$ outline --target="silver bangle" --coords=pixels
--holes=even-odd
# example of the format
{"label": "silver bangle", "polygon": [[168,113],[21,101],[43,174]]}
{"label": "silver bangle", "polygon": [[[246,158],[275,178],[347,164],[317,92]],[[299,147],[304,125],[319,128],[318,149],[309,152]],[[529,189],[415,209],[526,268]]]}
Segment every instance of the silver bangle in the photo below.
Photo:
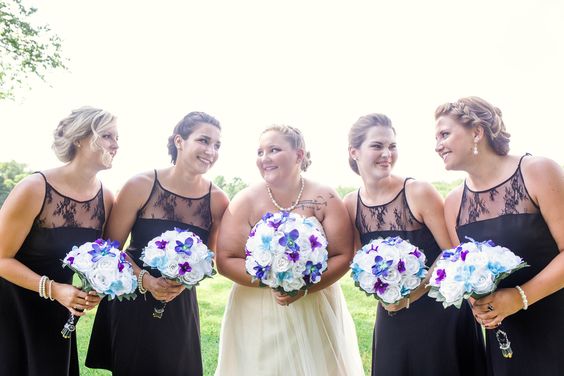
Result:
{"label": "silver bangle", "polygon": [[147,270],[143,269],[139,272],[137,279],[138,285],[138,289],[141,294],[145,294],[147,293],[147,289],[144,288],[143,283],[143,278],[144,274],[148,273]]}
{"label": "silver bangle", "polygon": [[515,287],[518,291],[521,297],[523,305],[523,310],[527,310],[528,308],[528,301],[524,291],[523,290],[519,285],[515,286]]}

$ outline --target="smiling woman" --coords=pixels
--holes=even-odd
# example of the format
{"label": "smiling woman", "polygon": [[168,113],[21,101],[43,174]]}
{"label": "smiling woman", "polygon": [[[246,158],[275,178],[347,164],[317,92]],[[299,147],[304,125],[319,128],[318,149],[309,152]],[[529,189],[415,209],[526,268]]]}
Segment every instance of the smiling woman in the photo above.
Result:
{"label": "smiling woman", "polygon": [[[179,375],[188,373],[196,376],[202,374],[199,319],[196,289],[185,290],[183,286],[164,278],[155,270],[142,269],[141,252],[151,239],[167,231],[177,228],[193,232],[211,249],[215,249],[217,228],[228,201],[226,194],[202,176],[216,163],[220,146],[220,126],[218,121],[210,115],[200,112],[191,112],[178,123],[168,141],[168,149],[173,165],[167,168],[142,173],[130,179],[119,193],[106,230],[106,236],[123,244],[131,233],[131,242],[127,251],[132,261],[139,284],[139,293],[146,294],[144,298],[119,303],[104,301],[97,312],[85,365],[91,368],[104,368],[112,371],[114,375],[151,374]],[[157,323],[153,317],[153,308],[162,301],[167,302],[166,311]]]}
{"label": "smiling woman", "polygon": [[54,133],[53,149],[59,158],[66,165],[33,174],[22,180],[12,191],[0,210],[0,358],[0,374],[35,375],[43,374],[79,375],[75,334],[69,339],[61,338],[60,329],[70,312],[76,316],[84,316],[83,309],[93,309],[101,299],[97,296],[88,294],[72,286],[72,270],[62,267],[61,260],[73,247],[99,238],[113,203],[113,194],[103,186],[96,176],[99,171],[110,168],[112,160],[118,149],[116,120],[113,115],[103,110],[89,107],[82,107],[74,111],[60,122]]}

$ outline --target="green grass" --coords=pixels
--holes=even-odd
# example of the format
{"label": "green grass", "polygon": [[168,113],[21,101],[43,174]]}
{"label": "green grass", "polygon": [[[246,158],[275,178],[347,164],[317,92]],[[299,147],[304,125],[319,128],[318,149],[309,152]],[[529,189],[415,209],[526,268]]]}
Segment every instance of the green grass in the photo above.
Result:
{"label": "green grass", "polygon": [[[214,374],[217,361],[219,341],[219,335],[224,309],[231,286],[231,282],[222,276],[216,275],[213,279],[204,281],[198,288],[198,298],[200,310],[201,336],[204,370],[206,376]],[[359,347],[366,374],[370,374],[372,341],[372,335],[376,312],[376,303],[375,299],[368,297],[355,287],[350,277],[346,276],[340,281],[351,314],[354,319],[359,342]],[[77,329],[79,358],[81,366],[81,375],[110,375],[108,371],[93,370],[85,367],[84,362],[88,346],[89,337],[94,318],[95,311],[91,311],[79,321]]]}

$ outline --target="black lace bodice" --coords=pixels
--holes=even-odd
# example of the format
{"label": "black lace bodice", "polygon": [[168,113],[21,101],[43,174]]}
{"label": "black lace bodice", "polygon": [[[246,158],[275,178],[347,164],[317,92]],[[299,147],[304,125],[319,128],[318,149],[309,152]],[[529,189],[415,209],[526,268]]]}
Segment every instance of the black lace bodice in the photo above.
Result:
{"label": "black lace bodice", "polygon": [[367,233],[378,231],[414,231],[422,228],[423,224],[416,219],[409,208],[405,194],[405,182],[402,190],[389,202],[382,205],[372,206],[368,206],[363,203],[359,192],[358,194],[356,220],[356,226],[361,235]]}
{"label": "black lace bodice", "polygon": [[516,170],[512,176],[505,181],[490,189],[483,191],[472,191],[464,182],[464,188],[459,213],[457,219],[457,226],[460,226],[475,222],[494,218],[510,214],[534,214],[539,213],[539,209],[529,196],[524,183],[520,168],[522,157]]}
{"label": "black lace bodice", "polygon": [[93,241],[102,236],[102,232],[105,220],[105,212],[102,186],[93,198],[85,201],[77,201],[58,192],[47,180],[44,175],[40,173],[45,180],[45,198],[41,209],[35,220],[29,233],[16,255],[17,259],[40,275],[47,275],[52,279],[62,282],[70,282],[73,273],[68,268],[62,269],[61,261],[74,245],[78,246],[88,241]]}
{"label": "black lace bodice", "polygon": [[203,196],[198,198],[189,198],[178,195],[168,190],[162,186],[158,179],[155,170],[155,181],[149,198],[138,214],[138,218],[153,219],[160,219],[184,223],[209,231],[212,222],[210,204],[211,183],[210,186],[210,192]]}
{"label": "black lace bodice", "polygon": [[189,198],[178,195],[164,188],[159,181],[155,170],[155,178],[150,196],[147,201],[139,211],[131,233],[131,243],[128,251],[138,265],[144,265],[139,259],[142,250],[150,240],[168,230],[173,230],[175,227],[191,231],[200,237],[204,243],[208,243],[209,232],[212,225],[211,202],[211,182],[209,192],[200,198]]}

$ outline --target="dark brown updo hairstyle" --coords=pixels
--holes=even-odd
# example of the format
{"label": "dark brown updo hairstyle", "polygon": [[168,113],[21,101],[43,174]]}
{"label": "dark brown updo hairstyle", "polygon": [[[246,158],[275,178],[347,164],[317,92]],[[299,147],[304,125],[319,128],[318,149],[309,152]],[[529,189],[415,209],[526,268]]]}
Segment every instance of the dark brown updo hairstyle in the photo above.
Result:
{"label": "dark brown updo hairstyle", "polygon": [[312,162],[311,161],[310,152],[306,150],[305,140],[301,131],[295,127],[284,125],[272,125],[264,130],[261,135],[267,132],[272,131],[276,131],[282,134],[284,137],[290,144],[293,150],[301,149],[304,153],[303,158],[301,162],[300,169],[305,172]]}
{"label": "dark brown updo hairstyle", "polygon": [[435,120],[442,116],[447,116],[453,119],[465,127],[471,129],[478,126],[482,127],[486,136],[488,143],[497,155],[503,156],[508,154],[509,150],[510,134],[506,131],[502,116],[501,110],[483,99],[475,96],[460,98],[458,101],[451,103],[446,103],[437,107],[435,114]]}
{"label": "dark brown updo hairstyle", "polygon": [[202,112],[190,112],[176,125],[171,136],[168,139],[168,151],[171,158],[171,162],[175,165],[178,153],[174,140],[176,135],[180,135],[185,141],[195,129],[198,126],[202,124],[211,124],[221,130],[220,124],[218,120],[209,114]]}
{"label": "dark brown updo hairstyle", "polygon": [[[366,138],[366,136],[370,128],[379,126],[391,129],[395,136],[396,132],[391,121],[385,114],[373,113],[361,117],[354,123],[349,131],[348,139],[349,141],[349,148],[359,149]],[[349,164],[351,168],[356,174],[360,175],[356,161],[352,159],[349,153]]]}

